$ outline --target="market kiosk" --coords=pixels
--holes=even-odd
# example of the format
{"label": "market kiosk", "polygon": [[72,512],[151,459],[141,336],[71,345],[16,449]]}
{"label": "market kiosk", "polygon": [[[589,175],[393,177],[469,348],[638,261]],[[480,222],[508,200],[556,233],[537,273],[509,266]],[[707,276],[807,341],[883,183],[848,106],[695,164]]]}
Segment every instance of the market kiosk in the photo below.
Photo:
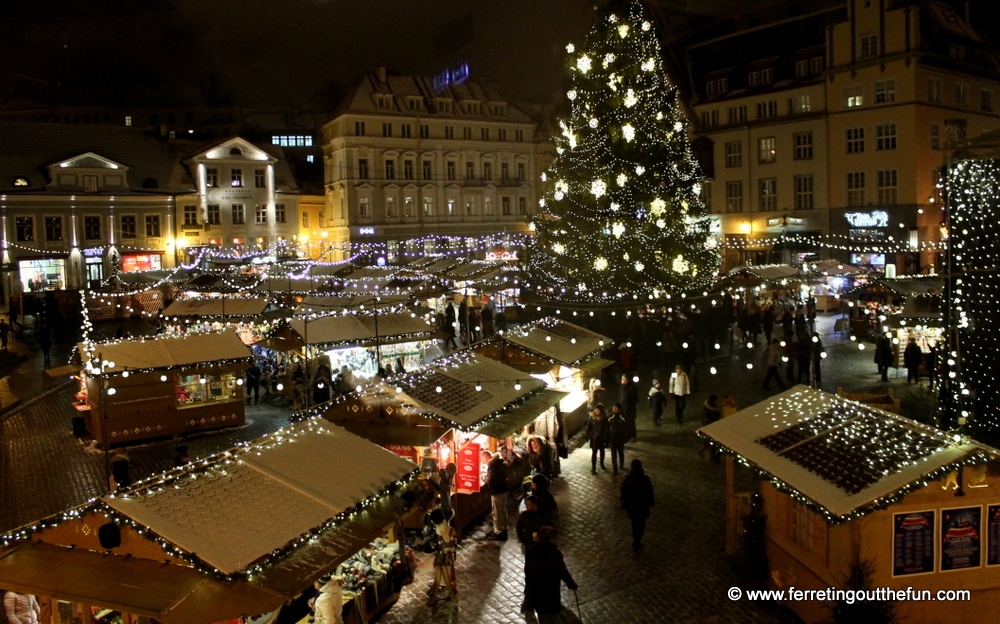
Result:
{"label": "market kiosk", "polygon": [[[850,300],[849,310],[850,328],[852,334],[859,337],[876,337],[878,333],[892,327],[910,327],[903,335],[895,334],[895,339],[909,338],[910,331],[917,325],[935,327],[940,326],[940,299],[944,289],[944,279],[938,276],[909,276],[898,278],[874,278],[846,293],[844,297]],[[921,339],[935,340],[941,333],[932,331],[925,335],[915,336]]]}
{"label": "market kiosk", "polygon": [[245,424],[243,377],[251,359],[249,350],[232,329],[219,332],[193,333],[181,336],[78,344],[78,352],[83,366],[75,407],[84,414],[87,429],[100,444],[111,444],[241,425]]}
{"label": "market kiosk", "polygon": [[835,260],[823,260],[807,265],[811,272],[819,277],[819,281],[807,285],[808,293],[815,301],[817,310],[826,312],[840,310],[842,306],[841,294],[849,290],[857,278],[863,271],[848,264]]}
{"label": "market kiosk", "polygon": [[481,488],[480,450],[501,451],[509,462],[508,479],[513,486],[530,472],[524,459],[526,436],[539,431],[556,412],[556,407],[567,393],[547,389],[544,383],[522,372],[467,350],[434,361],[431,365],[404,375],[392,377],[325,407],[323,414],[328,420],[416,462],[427,474],[454,462],[458,470],[454,506],[456,515],[452,523],[458,528],[464,528],[490,508],[490,497]]}
{"label": "market kiosk", "polygon": [[316,582],[328,574],[345,577],[343,617],[346,624],[365,624],[391,605],[413,573],[398,528],[410,510],[421,507],[413,463],[315,417],[227,451],[147,479],[131,487],[0,536],[0,587],[38,596],[49,614],[68,609],[82,622],[104,621],[141,622],[150,617],[163,624],[209,624],[274,613],[285,606],[308,598]]}
{"label": "market kiosk", "polygon": [[223,295],[215,297],[194,297],[177,299],[164,309],[160,316],[168,334],[182,334],[192,330],[201,331],[218,331],[228,327],[237,332],[243,342],[249,345],[259,341],[269,334],[280,319],[288,316],[290,312],[279,309],[268,311],[269,301],[263,297],[236,297]]}

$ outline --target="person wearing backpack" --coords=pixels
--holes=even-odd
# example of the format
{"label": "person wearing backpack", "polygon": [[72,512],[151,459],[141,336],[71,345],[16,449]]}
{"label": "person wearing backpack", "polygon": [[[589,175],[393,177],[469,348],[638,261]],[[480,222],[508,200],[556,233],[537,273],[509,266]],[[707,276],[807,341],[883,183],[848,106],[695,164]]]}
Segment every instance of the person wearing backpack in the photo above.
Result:
{"label": "person wearing backpack", "polygon": [[654,505],[654,495],[651,480],[644,472],[641,460],[633,458],[629,473],[624,480],[620,497],[622,508],[626,510],[631,521],[633,538],[632,549],[637,552],[642,545],[641,541],[650,512],[650,508]]}

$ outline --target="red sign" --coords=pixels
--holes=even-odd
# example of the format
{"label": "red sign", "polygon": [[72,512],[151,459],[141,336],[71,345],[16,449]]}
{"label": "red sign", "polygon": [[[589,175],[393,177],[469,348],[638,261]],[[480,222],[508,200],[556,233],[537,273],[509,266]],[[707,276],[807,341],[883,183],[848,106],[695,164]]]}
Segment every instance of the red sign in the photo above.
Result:
{"label": "red sign", "polygon": [[122,254],[122,270],[126,272],[137,271],[146,271],[159,270],[161,267],[161,259],[159,255],[155,254]]}
{"label": "red sign", "polygon": [[468,443],[458,452],[457,465],[456,486],[459,491],[468,492],[480,492],[480,444]]}
{"label": "red sign", "polygon": [[413,446],[401,445],[384,445],[386,449],[396,454],[412,461],[416,464],[416,451]]}

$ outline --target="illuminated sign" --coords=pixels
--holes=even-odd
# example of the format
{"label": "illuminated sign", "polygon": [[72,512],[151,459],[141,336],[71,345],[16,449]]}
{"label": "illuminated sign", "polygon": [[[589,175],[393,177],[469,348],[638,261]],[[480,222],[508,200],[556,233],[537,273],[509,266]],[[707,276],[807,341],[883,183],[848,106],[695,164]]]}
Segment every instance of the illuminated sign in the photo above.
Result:
{"label": "illuminated sign", "polygon": [[375,227],[359,227],[358,231],[360,235],[375,235]]}
{"label": "illuminated sign", "polygon": [[487,253],[486,258],[487,261],[518,261],[518,257],[516,252],[502,251],[492,251]]}
{"label": "illuminated sign", "polygon": [[805,220],[803,218],[791,217],[777,217],[773,218],[769,218],[765,221],[768,227],[790,225],[801,226],[805,224]]}
{"label": "illuminated sign", "polygon": [[440,92],[446,87],[450,85],[457,85],[462,83],[468,79],[470,74],[468,64],[464,62],[453,69],[447,69],[434,76],[433,81],[433,85],[436,91]]}
{"label": "illuminated sign", "polygon": [[98,257],[103,255],[104,249],[102,248],[84,248],[83,251],[83,255],[87,257]]}
{"label": "illuminated sign", "polygon": [[873,211],[869,213],[855,212],[857,213],[847,213],[845,216],[851,226],[860,228],[869,227],[888,227],[889,217],[886,211]]}

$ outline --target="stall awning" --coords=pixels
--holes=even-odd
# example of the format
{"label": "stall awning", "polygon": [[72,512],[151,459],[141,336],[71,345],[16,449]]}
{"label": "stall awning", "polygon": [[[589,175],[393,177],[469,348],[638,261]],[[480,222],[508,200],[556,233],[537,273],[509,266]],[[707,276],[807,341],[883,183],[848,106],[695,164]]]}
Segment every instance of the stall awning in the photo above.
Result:
{"label": "stall awning", "polygon": [[299,318],[292,319],[291,325],[295,332],[311,345],[365,346],[379,342],[387,344],[430,339],[437,329],[420,318],[408,313],[388,313],[375,315],[350,314],[342,315],[332,315],[310,320]]}
{"label": "stall awning", "polygon": [[268,304],[268,299],[261,297],[200,297],[174,300],[161,314],[166,317],[184,317],[191,316],[214,317],[240,317],[257,316],[263,313]]}
{"label": "stall awning", "polygon": [[107,372],[118,372],[126,370],[161,369],[188,365],[239,360],[251,357],[250,351],[234,331],[228,329],[221,332],[193,333],[182,336],[147,339],[137,339],[108,343],[80,343],[77,348],[85,365],[92,356],[98,356],[116,365]]}
{"label": "stall awning", "polygon": [[482,424],[475,428],[475,432],[481,434],[500,439],[506,438],[533,421],[546,410],[556,405],[570,393],[548,389],[546,389],[531,397],[523,404],[511,411],[505,413]]}
{"label": "stall awning", "polygon": [[599,357],[595,357],[589,360],[588,360],[576,367],[579,371],[586,373],[596,373],[613,364],[613,361]]}
{"label": "stall awning", "polygon": [[570,366],[581,360],[598,352],[611,342],[610,338],[576,325],[555,318],[549,317],[519,329],[504,334],[504,338],[510,342],[544,356],[563,365]]}

